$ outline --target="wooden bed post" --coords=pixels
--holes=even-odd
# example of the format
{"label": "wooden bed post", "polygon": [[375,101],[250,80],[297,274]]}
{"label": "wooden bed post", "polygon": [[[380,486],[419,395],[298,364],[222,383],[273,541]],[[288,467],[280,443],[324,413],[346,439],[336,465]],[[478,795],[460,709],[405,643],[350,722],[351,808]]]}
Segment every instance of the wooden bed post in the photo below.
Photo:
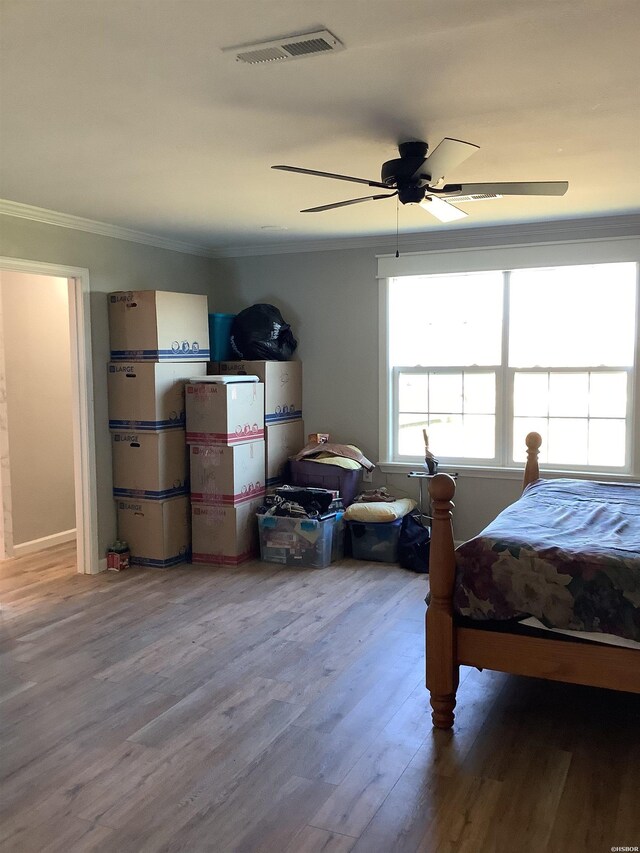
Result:
{"label": "wooden bed post", "polygon": [[542,437],[536,432],[531,432],[526,436],[527,458],[523,480],[523,490],[530,484],[539,478],[539,467],[538,463],[539,449],[542,443]]}
{"label": "wooden bed post", "polygon": [[433,512],[430,552],[430,601],[426,616],[426,683],[431,695],[432,716],[434,727],[447,729],[453,726],[457,690],[459,678],[459,669],[456,658],[452,600],[455,576],[455,560],[452,521],[453,498],[455,491],[455,482],[449,475],[440,473],[431,480],[430,490]]}

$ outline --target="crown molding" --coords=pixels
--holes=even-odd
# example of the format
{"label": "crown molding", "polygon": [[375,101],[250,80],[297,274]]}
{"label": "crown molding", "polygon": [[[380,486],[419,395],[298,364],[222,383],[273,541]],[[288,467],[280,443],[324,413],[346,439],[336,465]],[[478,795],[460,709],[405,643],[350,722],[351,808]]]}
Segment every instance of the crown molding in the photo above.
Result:
{"label": "crown molding", "polygon": [[622,237],[640,236],[640,213],[564,220],[550,220],[527,223],[476,227],[463,226],[431,229],[419,234],[405,234],[397,240],[396,235],[373,235],[279,242],[263,244],[216,247],[190,243],[9,200],[0,199],[0,214],[87,232],[196,256],[218,259],[360,249],[372,249],[377,255],[395,251],[397,245],[402,252],[441,251],[525,243],[564,242]]}
{"label": "crown molding", "polygon": [[176,252],[206,257],[216,257],[217,253],[210,247],[172,239],[107,223],[4,199],[0,199],[0,214],[62,227],[147,245]]}
{"label": "crown molding", "polygon": [[373,249],[377,255],[395,252],[397,245],[401,252],[440,251],[529,243],[562,242],[640,236],[640,214],[629,214],[604,217],[589,217],[567,220],[551,220],[527,223],[478,227],[462,227],[431,230],[418,234],[407,234],[397,239],[395,235],[375,235],[359,237],[293,241],[268,244],[218,248],[215,257],[226,258],[359,249]]}

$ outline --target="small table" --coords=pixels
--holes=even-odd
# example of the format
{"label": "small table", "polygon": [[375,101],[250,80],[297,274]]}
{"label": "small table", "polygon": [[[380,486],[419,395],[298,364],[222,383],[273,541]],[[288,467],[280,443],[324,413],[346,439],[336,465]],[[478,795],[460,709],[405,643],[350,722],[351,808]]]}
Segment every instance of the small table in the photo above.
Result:
{"label": "small table", "polygon": [[[436,475],[424,470],[422,471],[411,471],[407,476],[413,479],[418,479],[419,487],[419,514],[421,523],[429,528],[430,524],[425,524],[425,521],[429,522],[432,520],[431,511],[431,503],[429,499],[428,513],[425,513],[424,494],[424,482],[433,478]],[[442,472],[440,473],[447,473],[456,481],[459,473]]]}

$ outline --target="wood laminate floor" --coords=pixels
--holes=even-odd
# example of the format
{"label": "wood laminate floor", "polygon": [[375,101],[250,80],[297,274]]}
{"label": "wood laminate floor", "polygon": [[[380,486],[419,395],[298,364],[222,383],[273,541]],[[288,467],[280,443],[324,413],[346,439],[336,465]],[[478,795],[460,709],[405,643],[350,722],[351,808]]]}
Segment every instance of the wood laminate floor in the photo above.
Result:
{"label": "wood laminate floor", "polygon": [[322,570],[293,570],[256,562],[240,569],[182,568],[165,572],[139,570],[89,577],[75,574],[73,549],[64,546],[2,563],[1,773],[0,848],[4,851],[138,853],[145,851],[305,853],[539,853],[545,851],[604,853],[614,846],[640,845],[640,697],[467,670],[462,673],[455,733],[431,730],[423,678],[423,629],[425,578],[391,566],[350,561]]}

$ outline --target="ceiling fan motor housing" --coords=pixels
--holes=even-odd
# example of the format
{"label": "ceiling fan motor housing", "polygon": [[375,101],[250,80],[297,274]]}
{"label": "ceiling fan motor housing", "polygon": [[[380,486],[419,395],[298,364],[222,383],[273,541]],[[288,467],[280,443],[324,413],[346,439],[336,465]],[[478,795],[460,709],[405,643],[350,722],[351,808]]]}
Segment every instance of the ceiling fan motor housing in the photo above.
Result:
{"label": "ceiling fan motor housing", "polygon": [[406,204],[419,203],[423,201],[425,197],[426,187],[424,186],[411,185],[404,187],[398,189],[398,198],[401,204]]}
{"label": "ceiling fan motor housing", "polygon": [[[426,142],[414,140],[399,144],[400,157],[383,163],[381,171],[381,181],[391,188],[398,188],[401,203],[409,203],[413,201],[421,201],[424,196],[424,191],[419,198],[410,197],[420,187],[427,186],[430,176],[426,175],[416,179],[415,174],[425,160],[429,148]],[[403,194],[407,194],[407,200],[403,201]]]}

